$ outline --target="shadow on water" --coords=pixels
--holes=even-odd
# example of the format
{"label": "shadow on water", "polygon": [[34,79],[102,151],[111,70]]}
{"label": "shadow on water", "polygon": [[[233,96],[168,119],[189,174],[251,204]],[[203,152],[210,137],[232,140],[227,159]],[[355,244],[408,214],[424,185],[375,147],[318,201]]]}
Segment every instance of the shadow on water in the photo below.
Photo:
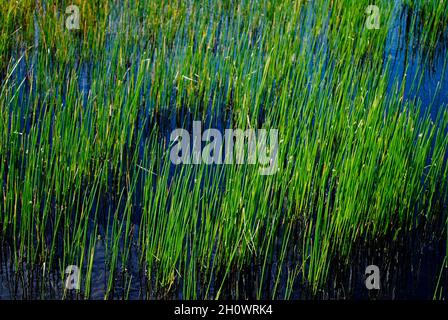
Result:
{"label": "shadow on water", "polygon": [[[275,272],[281,268],[284,275],[293,269],[293,265],[302,260],[293,246],[288,252],[286,261],[283,266],[271,265],[263,280],[260,263],[254,260],[243,270],[231,270],[230,276],[222,287],[221,298],[256,298],[262,282],[262,298],[281,298],[287,286],[292,286],[291,299],[339,299],[355,298],[360,299],[377,298],[392,299],[415,298],[431,299],[434,294],[434,285],[439,280],[448,284],[448,272],[440,273],[446,250],[446,239],[434,237],[433,227],[443,225],[443,221],[429,221],[405,238],[393,239],[384,239],[379,242],[360,245],[352,256],[349,264],[335,257],[326,286],[313,295],[305,280],[298,276],[293,283],[288,283],[287,277],[282,275],[277,295],[273,296],[275,281]],[[429,108],[433,118],[448,102],[448,79],[446,72],[447,41],[441,41],[431,55],[425,55],[425,51],[420,47],[418,38],[408,39],[409,17],[405,10],[389,33],[384,60],[390,59],[390,78],[394,80],[406,78],[405,99],[420,101],[422,114]],[[114,197],[105,195],[100,203],[99,236],[95,250],[90,299],[103,299],[106,293],[109,279],[113,278],[113,288],[109,297],[114,298],[146,299],[151,298],[183,298],[182,279],[167,292],[152,291],[153,284],[148,283],[145,270],[140,267],[137,241],[138,237],[141,209],[136,204],[133,216],[133,229],[129,261],[126,266],[117,266],[117,272],[111,276],[107,270],[107,248],[113,240],[105,238],[112,214],[121,206]],[[4,246],[0,252],[0,299],[44,298],[55,299],[62,298],[64,283],[56,272],[44,277],[45,267],[28,266],[15,263],[14,254],[9,246]],[[174,109],[169,107],[155,113],[147,106],[140,112],[137,128],[149,134],[149,128],[156,126],[165,149],[169,144],[171,131],[176,128],[191,128],[192,122],[199,117],[187,108]],[[223,106],[213,109],[210,101],[204,121],[204,127],[212,127],[222,131],[230,127],[232,114]],[[88,61],[77,65],[79,80],[79,90],[82,94],[83,106],[87,106],[92,78]],[[364,284],[366,265],[379,265],[382,271],[381,289],[377,291],[367,291]],[[17,70],[16,79],[25,78],[28,69],[37,61],[35,56],[28,66],[24,59]],[[214,296],[223,274],[217,273],[212,280],[207,297]],[[300,243],[301,226],[299,222],[294,228],[292,243]],[[206,298],[201,277],[198,273],[197,298]],[[20,90],[19,99],[25,102],[31,90],[26,83]],[[279,227],[274,256],[279,255],[283,230]],[[170,167],[170,179],[179,174],[174,165]],[[79,299],[82,295],[69,292],[65,298]],[[143,155],[146,140],[144,138],[138,148]],[[177,99],[174,88],[170,95],[171,103]],[[22,127],[28,130],[32,123],[23,123]],[[416,90],[414,79],[420,79],[420,84]],[[389,88],[393,89],[396,81],[390,81]],[[136,203],[142,203],[137,195]]]}

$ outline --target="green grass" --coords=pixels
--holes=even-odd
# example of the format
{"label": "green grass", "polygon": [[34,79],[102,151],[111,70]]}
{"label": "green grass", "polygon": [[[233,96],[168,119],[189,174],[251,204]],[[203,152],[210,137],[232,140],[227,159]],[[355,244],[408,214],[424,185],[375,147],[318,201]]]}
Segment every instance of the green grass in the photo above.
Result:
{"label": "green grass", "polygon": [[[237,6],[233,1],[210,2],[196,1],[126,1],[123,8],[117,7],[117,1],[81,1],[81,30],[69,31],[64,28],[66,1],[50,1],[52,5],[36,5],[35,1],[12,2],[0,0],[2,29],[0,45],[2,77],[0,99],[0,174],[2,185],[0,208],[0,240],[2,248],[11,247],[13,270],[19,274],[29,267],[48,278],[55,271],[63,278],[66,265],[78,265],[82,271],[80,297],[90,298],[95,255],[99,237],[105,240],[106,298],[114,297],[119,286],[127,297],[131,286],[134,254],[146,281],[150,298],[173,297],[180,289],[183,298],[223,298],[230,284],[237,285],[236,279],[253,265],[257,266],[255,294],[257,298],[291,298],[298,281],[308,287],[314,295],[327,283],[332,263],[338,258],[348,265],[355,249],[366,243],[400,238],[421,226],[438,225],[437,237],[446,236],[446,225],[440,228],[440,221],[446,221],[448,170],[444,160],[448,146],[448,111],[443,105],[434,119],[428,111],[421,114],[419,100],[403,100],[405,79],[390,78],[391,61],[384,55],[389,32],[396,18],[391,1],[375,1],[382,11],[380,30],[365,30],[365,10],[370,1],[247,1]],[[259,176],[257,166],[245,165],[224,166],[186,165],[172,169],[160,117],[175,117],[183,124],[182,113],[188,111],[194,120],[205,120],[208,114],[217,114],[236,128],[279,128],[279,172],[272,176]],[[422,51],[435,47],[447,26],[445,2],[404,1],[406,5],[430,17],[421,25]],[[85,103],[80,87],[82,67],[87,67],[90,89]],[[26,63],[28,75],[15,76],[22,63]],[[34,47],[36,24],[39,30],[38,48]],[[416,29],[421,19],[411,15]],[[30,90],[25,99],[20,91]]]}

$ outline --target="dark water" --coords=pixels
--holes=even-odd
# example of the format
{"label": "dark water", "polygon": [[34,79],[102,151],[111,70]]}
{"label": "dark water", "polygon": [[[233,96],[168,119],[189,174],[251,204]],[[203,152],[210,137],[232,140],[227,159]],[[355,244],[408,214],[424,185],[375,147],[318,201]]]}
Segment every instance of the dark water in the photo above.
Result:
{"label": "dark water", "polygon": [[[433,232],[433,225],[438,226],[442,225],[443,221],[437,221],[413,232],[390,247],[393,240],[359,246],[348,265],[336,260],[331,267],[330,278],[326,286],[315,295],[311,294],[310,289],[299,276],[293,285],[292,299],[364,299],[375,298],[386,299],[433,298],[436,283],[448,284],[448,272],[441,269],[446,250],[446,239],[435,237],[442,232]],[[390,79],[401,79],[406,73],[405,99],[415,100],[421,103],[422,113],[428,109],[434,118],[440,108],[445,108],[448,102],[447,43],[446,39],[442,39],[432,53],[428,54],[420,46],[418,39],[409,39],[406,32],[409,21],[405,11],[389,33],[384,60],[390,59]],[[21,264],[19,272],[14,272],[11,248],[5,246],[0,252],[0,299],[44,298],[61,299],[64,285],[58,274],[53,274],[49,277],[43,277],[43,265],[35,268]],[[114,274],[114,289],[109,298],[151,299],[160,298],[183,298],[182,282],[166,296],[150,290],[151,284],[147,282],[144,272],[138,265],[138,246],[134,243],[131,250],[130,262],[127,270]],[[260,276],[260,266],[252,264],[245,270],[236,270],[223,288],[222,298],[256,298]],[[97,240],[92,278],[92,288],[90,298],[95,299],[103,299],[106,292],[109,275],[106,264],[106,239]],[[159,114],[156,119],[165,138],[165,144],[169,142],[169,133],[181,123],[188,125],[195,117],[184,109],[180,114],[169,113]],[[377,291],[367,291],[364,284],[366,265],[377,264],[381,271],[381,289]],[[87,62],[78,66],[80,80],[79,89],[86,105],[91,85],[90,67]],[[221,130],[228,125],[228,117],[224,117],[218,110],[208,109],[206,123]],[[277,266],[271,266],[271,270],[263,290],[263,298],[271,298]],[[31,64],[23,60],[18,68],[17,79],[23,78]],[[285,270],[301,258],[290,252],[284,266]],[[26,100],[30,89],[25,86],[20,90],[20,99]],[[413,85],[414,79],[422,77],[421,86],[416,89]],[[284,290],[287,279],[281,279],[279,298]],[[139,221],[136,218],[134,239],[138,239]],[[210,291],[211,296],[216,289],[214,285],[219,284],[219,274]],[[204,297],[204,292],[199,288],[197,294],[199,299]],[[66,298],[83,298],[70,292]],[[396,82],[390,81],[390,93]],[[39,41],[38,31],[35,40]],[[37,55],[32,58],[36,63]],[[141,116],[146,119],[148,113]],[[446,291],[442,297],[447,298]],[[103,234],[106,226],[102,226]],[[143,122],[138,125],[143,128]]]}

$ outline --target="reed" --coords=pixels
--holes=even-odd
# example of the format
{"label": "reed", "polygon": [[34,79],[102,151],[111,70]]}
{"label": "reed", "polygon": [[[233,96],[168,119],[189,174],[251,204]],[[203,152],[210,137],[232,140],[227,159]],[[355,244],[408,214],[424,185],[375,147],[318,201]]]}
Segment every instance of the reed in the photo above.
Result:
{"label": "reed", "polygon": [[[368,31],[365,27],[367,1],[298,1],[164,1],[80,1],[81,30],[66,30],[64,9],[72,1],[0,1],[0,25],[1,82],[0,105],[0,250],[11,252],[12,270],[22,276],[27,269],[49,280],[55,273],[64,282],[66,265],[78,265],[81,271],[81,287],[76,298],[90,298],[99,285],[93,275],[96,267],[105,269],[104,298],[130,297],[135,283],[143,282],[146,290],[143,298],[292,298],[298,285],[305,286],[315,297],[328,282],[336,260],[348,266],[357,249],[367,243],[390,241],[390,245],[419,228],[427,228],[439,238],[447,235],[448,167],[448,113],[445,105],[432,105],[423,110],[420,99],[405,99],[405,90],[419,91],[421,78],[392,77],[392,59],[386,53],[398,12],[407,11],[422,45],[420,51],[434,50],[443,43],[448,7],[441,1],[402,1],[397,6],[388,1],[375,1],[381,9],[381,29]],[[194,119],[231,128],[275,128],[279,130],[279,171],[273,176],[259,176],[257,165],[171,165],[169,131],[177,127],[188,127]],[[444,298],[445,284],[441,280],[434,284],[434,298]],[[104,242],[104,262],[97,264],[99,238]],[[62,286],[55,296],[70,299],[71,295]],[[43,299],[50,294],[43,289],[37,296]],[[237,287],[251,282],[254,290]]]}

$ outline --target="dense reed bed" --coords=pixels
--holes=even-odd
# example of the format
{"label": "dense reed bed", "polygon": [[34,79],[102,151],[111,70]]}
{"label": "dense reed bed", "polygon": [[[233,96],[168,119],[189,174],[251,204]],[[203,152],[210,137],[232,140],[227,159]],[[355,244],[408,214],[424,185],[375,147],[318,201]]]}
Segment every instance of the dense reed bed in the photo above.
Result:
{"label": "dense reed bed", "polygon": [[[0,245],[2,272],[8,272],[7,292],[14,298],[254,298],[296,298],[319,297],[334,275],[352,266],[359,248],[371,248],[385,255],[396,247],[413,251],[409,243],[415,234],[443,244],[437,274],[430,295],[439,299],[447,297],[448,112],[445,104],[433,105],[432,100],[425,107],[419,97],[405,98],[420,88],[425,72],[409,80],[406,65],[400,77],[392,77],[393,57],[386,51],[393,32],[406,33],[405,47],[423,54],[446,44],[448,3],[440,1],[375,1],[380,8],[381,24],[378,30],[367,30],[365,9],[370,3],[364,0],[274,1],[74,1],[80,8],[80,30],[65,29],[67,1],[1,1],[0,68],[1,81],[0,104]],[[274,128],[279,130],[279,171],[274,175],[262,176],[255,165],[173,165],[169,159],[171,130],[179,127],[190,128],[193,120],[203,121],[205,127],[226,128]],[[81,268],[80,289],[75,292],[64,290],[65,268],[71,264]],[[406,28],[395,28],[401,13]],[[446,74],[446,51],[441,73]],[[434,98],[444,87],[434,87]],[[415,36],[420,46],[415,48]]]}

